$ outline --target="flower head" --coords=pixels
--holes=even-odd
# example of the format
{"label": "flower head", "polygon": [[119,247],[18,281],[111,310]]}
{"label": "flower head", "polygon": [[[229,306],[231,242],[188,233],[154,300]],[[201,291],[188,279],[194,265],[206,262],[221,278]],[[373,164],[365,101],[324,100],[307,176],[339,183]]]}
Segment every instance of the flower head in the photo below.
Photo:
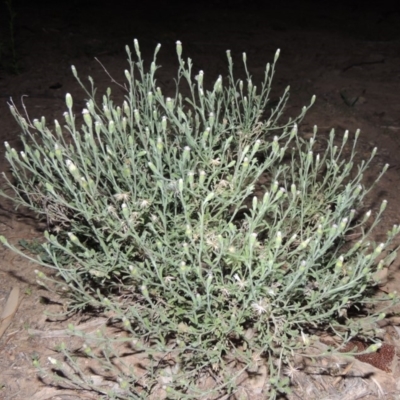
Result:
{"label": "flower head", "polygon": [[128,201],[130,197],[130,193],[126,192],[124,193],[118,193],[114,195],[114,197],[117,201],[121,201],[126,202]]}

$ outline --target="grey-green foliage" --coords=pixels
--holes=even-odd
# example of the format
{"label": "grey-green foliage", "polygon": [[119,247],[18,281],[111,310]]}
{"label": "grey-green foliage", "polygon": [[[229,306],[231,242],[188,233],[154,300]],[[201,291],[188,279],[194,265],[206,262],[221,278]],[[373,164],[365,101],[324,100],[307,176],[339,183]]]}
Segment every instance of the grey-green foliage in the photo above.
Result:
{"label": "grey-green foliage", "polygon": [[[220,78],[207,90],[202,70],[193,78],[191,60],[183,61],[181,43],[176,42],[179,66],[175,96],[165,97],[155,80],[157,47],[148,73],[144,68],[137,40],[133,44],[138,61],[133,61],[127,47],[130,69],[126,71],[126,98],[120,106],[113,103],[110,88],[98,104],[92,79],[81,127],[76,121],[72,97],[67,93],[64,130],[56,120],[53,131],[47,127],[45,119],[31,121],[20,114],[14,106],[10,107],[23,132],[24,151],[19,154],[6,143],[6,153],[14,178],[15,201],[28,207],[46,218],[49,230],[43,248],[47,255],[36,262],[55,270],[69,288],[71,311],[90,308],[108,311],[120,321],[130,340],[140,337],[140,348],[152,352],[173,352],[177,367],[165,385],[171,398],[200,398],[194,382],[211,366],[224,372],[227,355],[231,354],[247,368],[254,354],[261,354],[268,362],[271,376],[270,397],[288,388],[288,380],[278,379],[282,366],[297,351],[309,345],[310,330],[344,324],[347,338],[362,333],[362,325],[343,320],[344,311],[355,304],[360,306],[371,301],[371,287],[375,286],[374,272],[384,264],[374,261],[399,230],[396,225],[388,234],[387,244],[369,245],[368,238],[386,204],[382,204],[378,217],[367,231],[362,230],[370,214],[357,223],[363,233],[358,242],[344,249],[344,236],[354,225],[355,215],[367,190],[361,184],[363,174],[373,157],[353,168],[357,133],[347,160],[343,153],[349,137],[347,131],[337,148],[333,131],[324,150],[313,152],[317,134],[307,141],[298,136],[297,126],[309,107],[304,107],[297,119],[281,122],[289,93],[288,88],[273,109],[269,108],[271,84],[279,51],[272,64],[266,66],[264,81],[257,88],[248,72],[244,53],[245,82],[234,79],[232,58],[228,50],[229,77]],[[146,385],[131,370],[128,375],[114,369],[108,355],[102,360],[86,347],[85,355],[94,357],[119,376],[120,388],[114,395],[123,398],[147,397],[165,366],[153,365]],[[97,343],[106,355],[114,338],[100,335]],[[80,372],[68,378],[81,382],[82,387],[95,387]],[[226,378],[217,389],[233,390],[235,380]],[[73,359],[63,347],[63,352],[73,364]],[[51,279],[40,273],[42,282]],[[268,183],[259,185],[260,176]]]}

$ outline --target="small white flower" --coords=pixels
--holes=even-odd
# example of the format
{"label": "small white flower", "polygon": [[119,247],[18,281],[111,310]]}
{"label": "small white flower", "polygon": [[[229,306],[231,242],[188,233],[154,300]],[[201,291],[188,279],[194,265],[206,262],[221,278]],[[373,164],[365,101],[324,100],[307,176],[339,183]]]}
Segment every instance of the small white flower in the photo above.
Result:
{"label": "small white flower", "polygon": [[242,280],[238,275],[239,274],[235,274],[234,277],[234,278],[237,282],[237,283],[241,290],[242,289],[247,285],[246,281]]}
{"label": "small white flower", "polygon": [[300,373],[300,369],[296,367],[295,367],[289,363],[288,362],[288,367],[284,368],[283,372],[284,374],[284,375],[288,376],[290,380],[296,382],[296,377],[297,379]]}
{"label": "small white flower", "polygon": [[213,166],[219,166],[221,163],[220,158],[217,158],[212,160],[211,159],[210,164]]}
{"label": "small white flower", "polygon": [[258,303],[254,303],[251,305],[254,310],[260,315],[267,312],[267,311],[266,307],[262,304]]}
{"label": "small white flower", "polygon": [[178,182],[176,181],[172,181],[168,183],[167,188],[168,191],[172,191],[176,194],[180,193],[179,192],[178,186]]}
{"label": "small white flower", "polygon": [[305,345],[308,346],[310,344],[310,340],[308,336],[309,335],[307,335],[303,333],[305,332],[301,331],[302,340]]}
{"label": "small white flower", "polygon": [[140,208],[144,209],[149,207],[150,205],[150,201],[146,199],[144,199],[140,201],[139,204]]}
{"label": "small white flower", "polygon": [[212,250],[218,250],[219,248],[219,244],[217,236],[213,233],[210,233],[206,238],[206,244],[212,248],[214,249]]}
{"label": "small white flower", "polygon": [[129,220],[132,224],[133,223],[137,221],[139,217],[139,213],[137,212],[132,212],[129,218]]}
{"label": "small white flower", "polygon": [[215,185],[214,190],[215,192],[219,192],[219,193],[223,191],[227,188],[231,188],[231,184],[226,180],[222,179],[220,182]]}
{"label": "small white flower", "polygon": [[51,357],[48,357],[48,361],[49,360],[51,364],[56,365],[57,364],[57,360]]}
{"label": "small white flower", "polygon": [[228,297],[230,296],[230,293],[228,289],[224,288],[222,288],[221,291],[223,295],[223,296]]}
{"label": "small white flower", "polygon": [[108,205],[107,207],[107,211],[110,215],[117,216],[117,213],[115,207],[112,205]]}
{"label": "small white flower", "polygon": [[121,201],[126,202],[128,201],[130,197],[130,193],[126,192],[124,193],[118,193],[114,195],[114,197],[117,201]]}

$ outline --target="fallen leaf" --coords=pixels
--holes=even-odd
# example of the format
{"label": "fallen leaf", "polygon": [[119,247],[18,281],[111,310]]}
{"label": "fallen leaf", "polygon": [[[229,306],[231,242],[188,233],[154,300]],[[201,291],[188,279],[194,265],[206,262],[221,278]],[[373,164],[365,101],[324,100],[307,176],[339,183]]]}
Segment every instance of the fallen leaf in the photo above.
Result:
{"label": "fallen leaf", "polygon": [[19,287],[14,287],[11,291],[5,306],[0,317],[0,339],[10,324],[12,319],[18,308],[19,304]]}

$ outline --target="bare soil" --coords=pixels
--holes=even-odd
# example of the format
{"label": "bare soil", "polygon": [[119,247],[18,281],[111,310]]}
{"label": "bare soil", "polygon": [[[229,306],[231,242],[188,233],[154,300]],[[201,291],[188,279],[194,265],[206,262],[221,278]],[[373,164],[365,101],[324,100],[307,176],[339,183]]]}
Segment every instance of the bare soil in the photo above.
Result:
{"label": "bare soil", "polygon": [[[295,113],[315,94],[318,99],[300,127],[305,135],[317,125],[322,137],[333,127],[340,138],[347,128],[351,135],[360,128],[359,159],[366,158],[375,146],[379,149],[366,181],[370,183],[386,162],[390,164],[388,172],[369,196],[364,208],[376,212],[382,200],[387,198],[388,206],[374,239],[379,243],[393,224],[399,223],[400,161],[400,14],[398,9],[377,3],[374,8],[364,8],[353,2],[328,4],[308,1],[292,2],[211,1],[194,3],[137,4],[133,2],[51,2],[42,1],[13,4],[17,15],[15,21],[16,52],[18,59],[18,74],[13,74],[13,64],[9,51],[2,55],[0,61],[0,142],[8,141],[16,150],[21,150],[20,129],[9,112],[7,103],[11,98],[20,107],[23,100],[31,118],[45,116],[47,121],[63,120],[66,92],[73,94],[77,115],[85,105],[85,95],[71,74],[70,66],[75,65],[82,80],[92,76],[100,92],[112,85],[116,101],[123,99],[123,91],[111,82],[110,76],[123,83],[126,64],[125,44],[132,46],[133,37],[139,40],[144,59],[148,62],[157,43],[163,44],[158,61],[162,66],[158,78],[163,88],[171,88],[177,68],[175,40],[183,41],[184,56],[193,58],[195,72],[202,69],[210,83],[227,72],[225,50],[230,49],[240,74],[241,52],[246,52],[254,83],[261,80],[267,62],[272,61],[277,48],[282,50],[275,79],[273,96],[277,97],[290,84],[292,95],[288,111]],[[41,334],[32,334],[33,330],[49,332],[65,328],[69,321],[61,321],[43,314],[61,312],[62,306],[36,283],[35,265],[0,246],[0,311],[12,287],[19,286],[21,293],[21,303],[11,325],[0,340],[0,399],[56,399],[97,398],[47,387],[37,377],[32,361],[37,358],[45,365],[59,339]],[[31,215],[23,210],[16,210],[10,201],[0,197],[0,233],[16,245],[20,239],[41,238],[44,227]],[[381,291],[394,291],[400,286],[400,260],[394,260]],[[400,380],[400,372],[387,373],[391,383],[382,388],[386,399],[400,399],[400,391],[394,383]],[[0,10],[0,41],[9,46],[8,15],[2,3]],[[399,335],[389,323],[385,341],[400,347]],[[0,148],[0,171],[8,171],[4,148]],[[4,188],[5,181],[1,176],[0,185]]]}

